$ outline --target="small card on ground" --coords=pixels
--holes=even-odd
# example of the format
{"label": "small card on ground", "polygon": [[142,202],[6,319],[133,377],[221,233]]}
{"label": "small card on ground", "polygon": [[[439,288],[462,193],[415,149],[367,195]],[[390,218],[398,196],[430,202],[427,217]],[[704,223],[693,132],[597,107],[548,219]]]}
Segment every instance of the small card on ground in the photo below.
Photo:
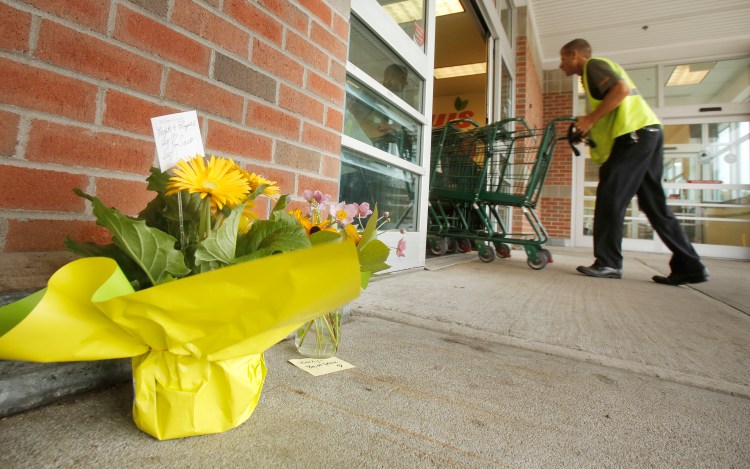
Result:
{"label": "small card on ground", "polygon": [[353,368],[356,367],[335,357],[330,358],[320,359],[309,358],[295,359],[289,359],[289,362],[301,369],[315,376],[317,376]]}

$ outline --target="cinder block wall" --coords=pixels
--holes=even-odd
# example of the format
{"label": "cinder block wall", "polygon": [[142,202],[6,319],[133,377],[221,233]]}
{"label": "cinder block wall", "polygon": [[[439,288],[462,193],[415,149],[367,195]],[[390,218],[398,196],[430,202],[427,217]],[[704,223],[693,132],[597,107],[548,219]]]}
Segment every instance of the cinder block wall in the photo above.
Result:
{"label": "cinder block wall", "polygon": [[72,193],[73,187],[82,189],[129,214],[136,214],[150,199],[144,180],[150,167],[158,164],[150,124],[152,116],[197,109],[207,154],[231,157],[248,169],[278,181],[284,193],[299,194],[305,189],[318,188],[337,195],[350,0],[78,0],[70,3],[50,0],[0,1],[0,291],[40,288],[53,270],[71,259],[64,252],[63,238],[68,235],[80,240],[107,242],[110,234],[95,225],[87,203]]}

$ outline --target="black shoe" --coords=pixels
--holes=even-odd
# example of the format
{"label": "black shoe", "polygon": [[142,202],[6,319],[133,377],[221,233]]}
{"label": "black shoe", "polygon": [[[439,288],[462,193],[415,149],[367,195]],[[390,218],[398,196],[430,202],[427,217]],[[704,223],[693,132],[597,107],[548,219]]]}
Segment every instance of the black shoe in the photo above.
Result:
{"label": "black shoe", "polygon": [[617,269],[609,267],[605,267],[594,264],[591,266],[581,266],[577,267],[577,271],[585,275],[600,278],[622,279],[622,269]]}
{"label": "black shoe", "polygon": [[708,270],[704,267],[701,271],[688,273],[672,273],[668,276],[653,276],[652,279],[656,283],[676,286],[686,284],[690,284],[706,282],[710,279]]}

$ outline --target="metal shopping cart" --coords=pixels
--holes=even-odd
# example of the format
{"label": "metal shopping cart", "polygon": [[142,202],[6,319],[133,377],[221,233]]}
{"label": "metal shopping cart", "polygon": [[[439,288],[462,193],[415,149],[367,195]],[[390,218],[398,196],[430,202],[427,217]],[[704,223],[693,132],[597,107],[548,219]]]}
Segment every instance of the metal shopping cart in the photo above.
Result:
{"label": "metal shopping cart", "polygon": [[[510,257],[510,244],[522,245],[526,253],[528,266],[537,270],[544,268],[552,259],[551,253],[541,246],[548,241],[548,235],[535,210],[557,141],[564,137],[558,136],[558,123],[576,120],[570,116],[552,119],[543,129],[531,129],[523,119],[514,118],[481,127],[470,121],[470,129],[462,131],[458,126],[463,120],[449,122],[446,126],[433,130],[433,141],[428,220],[428,245],[432,253],[438,255],[455,250],[466,252],[475,246],[482,261],[491,262],[497,256]],[[506,227],[509,216],[513,218],[513,227],[522,226],[523,231],[510,232]]]}

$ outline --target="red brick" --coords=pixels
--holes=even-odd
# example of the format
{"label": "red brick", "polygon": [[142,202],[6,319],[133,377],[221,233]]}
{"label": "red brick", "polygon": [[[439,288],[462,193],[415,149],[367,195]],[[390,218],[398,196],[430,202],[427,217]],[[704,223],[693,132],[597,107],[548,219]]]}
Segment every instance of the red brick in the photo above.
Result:
{"label": "red brick", "polygon": [[337,154],[340,152],[341,144],[341,134],[321,128],[305,122],[303,126],[302,139],[302,143],[307,144],[331,153]]}
{"label": "red brick", "polygon": [[165,97],[212,114],[224,117],[236,122],[241,121],[244,104],[244,99],[240,96],[216,86],[209,82],[198,79],[175,70],[170,70],[168,76]]}
{"label": "red brick", "polygon": [[327,54],[314,45],[307,39],[289,30],[286,36],[286,50],[298,58],[302,59],[303,63],[307,64],[324,73],[328,72],[328,65],[329,59]]}
{"label": "red brick", "polygon": [[73,193],[72,188],[85,188],[88,180],[86,176],[67,173],[62,172],[2,165],[0,169],[0,187],[4,187],[0,194],[0,207],[5,209],[50,211],[57,212],[82,212],[85,206],[84,200]]}
{"label": "red brick", "polygon": [[274,160],[277,164],[292,168],[317,174],[320,170],[321,162],[321,154],[315,151],[282,141],[277,141],[276,146]]}
{"label": "red brick", "polygon": [[287,0],[258,0],[258,4],[277,16],[284,22],[297,30],[306,34],[308,29],[309,17],[308,15],[300,10],[290,2]]}
{"label": "red brick", "polygon": [[265,38],[279,46],[282,44],[283,28],[282,24],[253,4],[245,0],[227,0],[224,7],[224,11],[233,17],[242,24],[249,28],[253,32]]}
{"label": "red brick", "polygon": [[295,140],[299,140],[300,120],[289,113],[255,102],[249,101],[246,119],[247,126],[261,130],[290,139]]}
{"label": "red brick", "polygon": [[246,32],[195,3],[190,1],[177,1],[175,5],[172,17],[173,22],[206,39],[242,57],[248,57],[250,35]]}
{"label": "red brick", "polygon": [[158,63],[144,58],[133,53],[90,36],[50,21],[42,21],[35,55],[40,59],[98,78],[152,94],[158,94],[161,80],[162,65]]}
{"label": "red brick", "polygon": [[293,88],[282,84],[279,93],[279,106],[287,110],[300,114],[304,117],[323,124],[325,106],[316,99]]}
{"label": "red brick", "polygon": [[342,107],[344,99],[344,91],[343,84],[333,82],[313,72],[309,71],[307,75],[307,82],[306,89],[320,96],[324,99]]}
{"label": "red brick", "polygon": [[343,114],[335,108],[328,107],[326,113],[326,126],[334,130],[334,131],[341,132],[343,128]]}
{"label": "red brick", "polygon": [[322,155],[322,164],[321,173],[323,176],[335,179],[338,179],[340,175],[340,167],[341,165],[339,157],[333,157],[325,155]]}
{"label": "red brick", "polygon": [[320,0],[299,0],[300,5],[301,5],[322,21],[325,25],[330,26],[332,22],[332,11],[330,7]]}
{"label": "red brick", "polygon": [[34,120],[29,134],[26,155],[27,159],[32,161],[65,165],[71,167],[83,167],[125,172],[146,176],[154,162],[154,148],[153,143],[104,132],[97,132],[84,128],[65,125],[39,120]]}
{"label": "red brick", "polygon": [[27,3],[31,4],[40,9],[74,22],[78,24],[101,33],[106,33],[111,0],[67,0],[62,2],[58,0],[23,0]]}
{"label": "red brick", "polygon": [[0,111],[0,155],[8,156],[13,154],[15,151],[18,135],[18,127],[20,120],[19,116],[10,112]]}
{"label": "red brick", "polygon": [[257,160],[270,162],[272,159],[272,140],[267,137],[261,136],[247,130],[223,124],[217,121],[210,120],[208,124],[208,134],[206,142],[206,147],[223,154],[220,156],[229,155],[240,156]]}
{"label": "red brick", "polygon": [[345,66],[335,61],[331,60],[329,76],[337,83],[344,83],[346,78],[346,71]]}
{"label": "red brick", "polygon": [[108,207],[114,207],[126,215],[135,216],[156,196],[155,192],[147,191],[147,181],[135,181],[107,178],[97,178],[95,195]]}
{"label": "red brick", "polygon": [[334,201],[338,199],[339,189],[338,183],[333,181],[321,179],[322,178],[311,177],[300,174],[298,178],[298,194],[302,194],[306,190],[313,190],[311,191],[319,190],[325,194],[329,194]]}
{"label": "red brick", "polygon": [[153,136],[153,129],[151,123],[151,118],[164,115],[180,112],[179,109],[158,104],[127,94],[112,89],[106,90],[105,101],[105,111],[103,119],[103,124],[108,127],[135,132],[141,134],[148,136]]}
{"label": "red brick", "polygon": [[347,44],[322,26],[314,21],[311,27],[310,38],[316,43],[333,54],[333,56],[343,62],[347,57]]}
{"label": "red brick", "polygon": [[289,81],[297,85],[301,86],[303,82],[304,68],[300,63],[285,54],[262,42],[255,40],[254,42],[251,61],[252,63],[261,67],[272,74]]}
{"label": "red brick", "polygon": [[103,227],[96,226],[94,221],[62,220],[9,220],[4,251],[9,252],[34,252],[66,250],[64,239],[68,236],[78,241],[86,241],[104,244],[111,242],[111,233]]}
{"label": "red brick", "polygon": [[346,19],[339,15],[334,14],[333,19],[332,29],[335,34],[342,40],[348,44],[349,38],[349,23]]}
{"label": "red brick", "polygon": [[26,108],[72,118],[82,121],[93,122],[96,110],[96,104],[97,86],[51,72],[8,60],[0,57],[0,102]]}
{"label": "red brick", "polygon": [[31,15],[13,8],[10,5],[0,4],[0,48],[7,50],[25,52],[29,51],[29,36],[31,24]]}
{"label": "red brick", "polygon": [[152,53],[204,75],[207,75],[209,64],[210,52],[208,48],[173,29],[118,4],[114,38],[123,41],[144,51]]}

